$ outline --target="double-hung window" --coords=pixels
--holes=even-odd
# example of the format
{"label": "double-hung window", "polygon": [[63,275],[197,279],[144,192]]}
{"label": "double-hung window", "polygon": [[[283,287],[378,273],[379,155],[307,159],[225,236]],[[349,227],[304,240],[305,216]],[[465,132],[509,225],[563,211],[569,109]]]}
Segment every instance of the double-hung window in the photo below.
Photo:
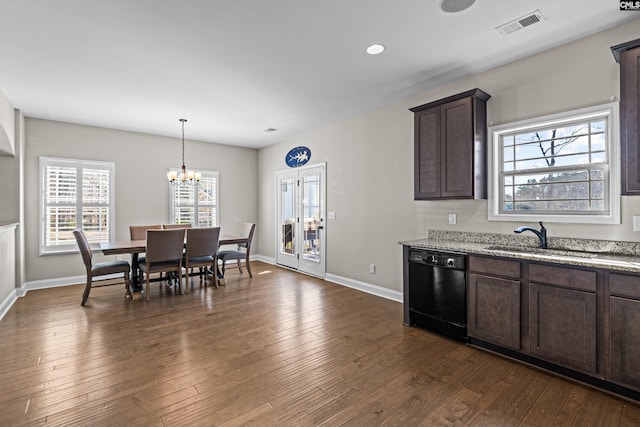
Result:
{"label": "double-hung window", "polygon": [[83,229],[90,244],[114,240],[114,200],[115,164],[110,162],[40,157],[40,254],[77,251],[77,246],[72,232],[76,229]]}
{"label": "double-hung window", "polygon": [[218,225],[218,171],[203,171],[199,184],[194,186],[189,184],[177,185],[170,184],[170,222],[177,224],[190,224],[194,227],[214,227]]}
{"label": "double-hung window", "polygon": [[550,116],[492,127],[489,131],[492,143],[490,162],[493,172],[490,176],[489,219],[511,221],[540,221],[615,224],[620,222],[619,195],[620,197],[617,116],[617,103],[612,103]]}

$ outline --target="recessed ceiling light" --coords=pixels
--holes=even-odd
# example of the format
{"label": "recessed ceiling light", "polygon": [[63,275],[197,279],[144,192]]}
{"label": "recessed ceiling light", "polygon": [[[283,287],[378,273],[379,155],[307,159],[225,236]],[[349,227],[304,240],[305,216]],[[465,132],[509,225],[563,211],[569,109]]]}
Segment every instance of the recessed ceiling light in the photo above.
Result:
{"label": "recessed ceiling light", "polygon": [[460,12],[468,8],[474,4],[476,0],[441,0],[440,6],[443,11],[449,13],[453,13]]}
{"label": "recessed ceiling light", "polygon": [[377,44],[373,44],[369,46],[368,46],[366,50],[368,54],[375,55],[379,54],[383,52],[385,48],[383,45]]}

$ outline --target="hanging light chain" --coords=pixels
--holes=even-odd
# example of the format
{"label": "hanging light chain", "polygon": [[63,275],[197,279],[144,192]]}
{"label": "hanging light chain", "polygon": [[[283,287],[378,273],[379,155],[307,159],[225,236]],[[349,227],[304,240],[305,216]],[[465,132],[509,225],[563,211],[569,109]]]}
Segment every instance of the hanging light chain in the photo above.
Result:
{"label": "hanging light chain", "polygon": [[182,118],[178,120],[182,123],[182,153],[182,161],[181,172],[178,176],[178,173],[171,171],[167,173],[167,177],[171,184],[176,185],[182,185],[187,184],[194,185],[198,185],[201,178],[201,173],[192,171],[187,172],[185,162],[185,148],[184,129],[184,125],[187,120]]}
{"label": "hanging light chain", "polygon": [[184,172],[186,168],[185,163],[185,157],[184,153],[185,149],[184,134],[184,125],[187,120],[185,119],[179,119],[180,122],[181,120],[182,126],[182,168]]}

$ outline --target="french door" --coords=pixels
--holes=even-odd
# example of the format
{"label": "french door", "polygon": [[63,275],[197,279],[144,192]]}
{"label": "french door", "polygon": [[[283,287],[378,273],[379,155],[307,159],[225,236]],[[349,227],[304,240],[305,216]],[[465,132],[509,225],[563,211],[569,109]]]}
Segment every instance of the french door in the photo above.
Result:
{"label": "french door", "polygon": [[295,269],[305,273],[321,277],[325,277],[325,255],[326,251],[325,230],[325,206],[326,188],[325,164],[276,172],[277,217],[277,238],[276,263]]}

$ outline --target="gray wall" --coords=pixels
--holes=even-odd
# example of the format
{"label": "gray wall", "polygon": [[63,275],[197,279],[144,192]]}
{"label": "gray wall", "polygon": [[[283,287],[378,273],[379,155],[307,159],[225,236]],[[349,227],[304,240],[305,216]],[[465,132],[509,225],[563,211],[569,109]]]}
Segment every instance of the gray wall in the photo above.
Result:
{"label": "gray wall", "polygon": [[[285,168],[284,157],[288,150],[299,145],[309,146],[313,154],[309,164],[327,161],[327,211],[336,211],[336,219],[326,221],[327,251],[327,272],[394,290],[401,291],[401,250],[398,240],[425,237],[429,229],[510,233],[518,224],[506,222],[488,222],[486,201],[413,201],[413,116],[409,108],[478,87],[492,95],[488,103],[488,119],[494,125],[607,102],[614,96],[619,99],[619,66],[611,55],[610,46],[640,37],[637,20],[560,47],[418,94],[410,98],[348,120],[323,127],[260,150],[259,254],[275,258],[275,197],[274,172]],[[601,239],[640,240],[640,234],[632,231],[632,214],[640,214],[640,197],[622,197],[622,225],[600,226],[569,224],[548,224],[549,236],[584,237]],[[457,213],[458,225],[448,225],[448,213]],[[371,262],[377,265],[376,275],[368,273]]]}
{"label": "gray wall", "polygon": [[[107,161],[115,162],[116,211],[115,215],[116,239],[129,239],[129,225],[138,224],[167,223],[169,215],[169,190],[166,174],[169,168],[181,166],[181,145],[179,137],[179,124],[176,118],[176,138],[172,138],[103,128],[28,118],[26,123],[25,188],[25,235],[26,282],[82,275],[84,270],[79,254],[54,255],[38,256],[39,226],[39,156],[46,156]],[[195,141],[185,140],[185,162],[189,169],[219,171],[220,187],[220,210],[219,217],[222,233],[233,234],[238,232],[242,223],[246,221],[257,222],[257,150]],[[96,262],[104,258],[97,252]]]}

